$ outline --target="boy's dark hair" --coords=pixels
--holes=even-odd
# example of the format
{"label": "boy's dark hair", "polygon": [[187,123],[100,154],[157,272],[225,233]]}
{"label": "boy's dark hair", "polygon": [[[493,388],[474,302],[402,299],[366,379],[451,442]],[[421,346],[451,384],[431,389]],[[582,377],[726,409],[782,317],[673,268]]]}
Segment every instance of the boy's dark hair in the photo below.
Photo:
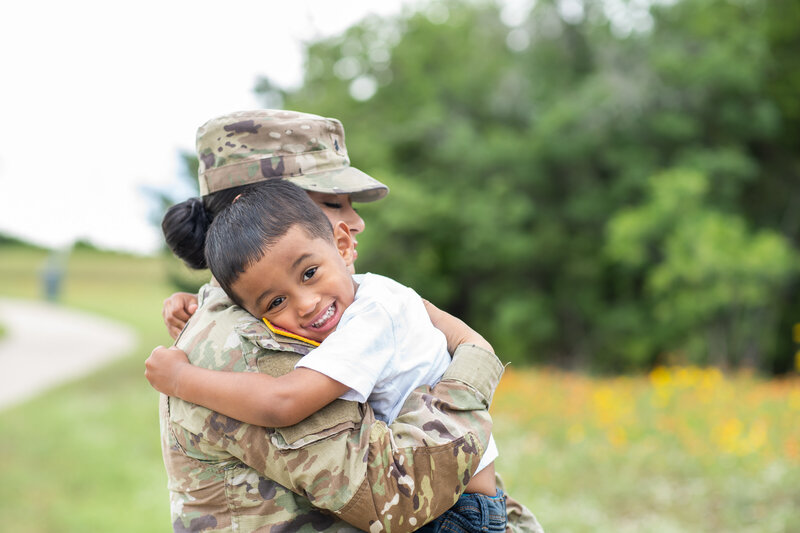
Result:
{"label": "boy's dark hair", "polygon": [[263,183],[248,190],[215,217],[208,230],[205,245],[206,261],[212,273],[228,296],[237,304],[242,306],[241,300],[233,292],[231,286],[251,265],[263,258],[267,250],[294,225],[300,225],[310,237],[333,240],[331,224],[320,208],[313,202],[305,191],[292,183],[284,180],[275,179]]}

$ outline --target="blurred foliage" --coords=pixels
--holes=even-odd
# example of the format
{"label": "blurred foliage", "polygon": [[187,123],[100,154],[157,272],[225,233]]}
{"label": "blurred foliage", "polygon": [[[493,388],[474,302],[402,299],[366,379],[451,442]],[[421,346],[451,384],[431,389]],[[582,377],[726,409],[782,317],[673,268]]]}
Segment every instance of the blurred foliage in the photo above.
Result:
{"label": "blurred foliage", "polygon": [[658,363],[711,363],[783,372],[793,367],[792,325],[800,320],[796,252],[800,230],[800,153],[796,150],[800,139],[800,0],[699,0],[632,2],[589,0],[540,0],[532,3],[432,2],[393,18],[367,18],[340,35],[308,43],[304,82],[298,89],[282,90],[266,79],[256,86],[265,104],[338,117],[345,125],[352,164],[385,181],[393,190],[388,200],[362,208],[370,228],[361,238],[360,268],[395,277],[482,331],[505,359],[613,371],[649,368]]}
{"label": "blurred foliage", "polygon": [[[194,270],[188,267],[179,259],[174,256],[165,243],[160,250],[166,266],[166,277],[171,287],[177,291],[183,292],[196,293],[202,285],[210,279],[210,272],[206,270]],[[152,222],[160,228],[162,219],[168,208],[177,203],[185,200],[187,198],[176,195],[174,190],[156,189],[147,190],[157,205],[152,214]],[[198,178],[198,160],[195,154],[183,151],[179,155],[181,162],[182,170],[179,174],[187,188],[194,192],[195,197],[199,195]]]}
{"label": "blurred foliage", "polygon": [[610,220],[607,245],[608,255],[630,271],[631,277],[644,282],[637,311],[655,328],[628,332],[624,339],[631,353],[638,349],[643,357],[659,344],[672,347],[692,362],[722,366],[745,364],[751,368],[759,362],[763,352],[774,348],[772,333],[777,323],[772,301],[797,271],[798,258],[787,239],[774,231],[763,229],[757,233],[750,231],[742,217],[710,208],[707,204],[709,181],[704,175],[691,171],[673,171],[653,177],[650,181],[646,200],[637,207],[622,209]]}
{"label": "blurred foliage", "polygon": [[24,248],[34,250],[44,250],[44,247],[39,246],[19,238],[9,235],[0,232],[0,249],[7,248]]}

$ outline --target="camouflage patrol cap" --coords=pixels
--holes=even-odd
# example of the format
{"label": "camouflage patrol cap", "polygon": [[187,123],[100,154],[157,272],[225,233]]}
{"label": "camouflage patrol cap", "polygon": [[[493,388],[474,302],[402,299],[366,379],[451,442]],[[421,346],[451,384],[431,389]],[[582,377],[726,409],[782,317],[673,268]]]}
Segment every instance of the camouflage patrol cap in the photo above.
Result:
{"label": "camouflage patrol cap", "polygon": [[382,199],[388,192],[388,187],[365,173],[351,166],[345,145],[343,125],[337,120],[294,111],[266,109],[236,112],[212,119],[199,128],[197,134],[197,152],[199,159],[199,180],[201,196],[236,186],[249,184],[271,179],[287,179],[308,191],[338,194],[350,194],[353,201],[366,202]]}

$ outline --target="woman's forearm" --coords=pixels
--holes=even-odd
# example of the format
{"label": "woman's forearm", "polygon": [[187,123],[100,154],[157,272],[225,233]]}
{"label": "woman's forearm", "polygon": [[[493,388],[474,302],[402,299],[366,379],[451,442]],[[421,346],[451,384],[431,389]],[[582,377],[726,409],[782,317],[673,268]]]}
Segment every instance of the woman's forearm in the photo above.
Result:
{"label": "woman's forearm", "polygon": [[[504,367],[492,353],[474,347],[462,346],[457,351],[442,380],[428,392],[422,387],[416,389],[406,401],[402,412],[390,427],[375,420],[368,405],[359,408],[354,402],[343,402],[330,406],[321,416],[307,419],[280,439],[274,439],[271,432],[220,422],[212,412],[200,413],[178,401],[171,412],[174,434],[185,447],[196,441],[211,442],[223,449],[222,458],[234,456],[263,475],[314,501],[315,506],[335,512],[338,517],[365,531],[377,521],[386,530],[399,533],[408,532],[431,520],[449,508],[478,464],[491,432],[491,419],[486,410]],[[220,366],[220,361],[209,357],[197,362]],[[326,472],[331,482],[320,483],[320,472]],[[398,477],[398,465],[402,465],[402,475]],[[303,399],[303,388],[297,395]]]}

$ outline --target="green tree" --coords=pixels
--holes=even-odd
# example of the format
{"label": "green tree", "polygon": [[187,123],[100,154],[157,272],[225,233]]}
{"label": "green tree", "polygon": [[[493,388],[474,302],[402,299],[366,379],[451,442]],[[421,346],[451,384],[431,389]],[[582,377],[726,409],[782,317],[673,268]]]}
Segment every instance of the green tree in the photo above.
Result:
{"label": "green tree", "polygon": [[[166,277],[173,288],[178,291],[194,293],[210,278],[209,270],[196,271],[189,268],[180,260],[174,256],[164,243],[161,250],[161,254],[164,259]],[[152,212],[152,223],[160,228],[163,217],[169,207],[186,199],[185,196],[178,195],[174,190],[150,189],[148,193],[156,205]],[[195,195],[199,194],[198,177],[198,159],[193,153],[183,152],[179,154],[182,165],[180,175],[187,190],[194,191]]]}
{"label": "green tree", "polygon": [[[338,36],[309,44],[304,83],[296,90],[282,91],[265,79],[259,86],[266,101],[342,119],[353,164],[385,181],[393,191],[388,201],[362,207],[371,228],[359,239],[364,250],[359,268],[391,275],[481,329],[507,359],[616,370],[643,367],[655,361],[664,350],[687,350],[693,360],[723,358],[732,364],[752,361],[776,370],[790,367],[790,325],[800,317],[794,271],[783,265],[740,302],[729,294],[720,300],[735,303],[741,316],[726,319],[718,301],[711,310],[687,308],[666,297],[662,316],[685,315],[680,323],[655,317],[654,295],[694,290],[678,266],[651,259],[635,268],[609,252],[607,226],[633,205],[651,205],[651,177],[673,168],[690,169],[706,183],[706,192],[698,196],[696,231],[660,231],[658,241],[679,257],[678,250],[698,252],[707,245],[720,263],[710,274],[720,285],[738,282],[733,268],[720,266],[749,256],[726,255],[724,241],[736,242],[751,254],[768,253],[785,260],[798,238],[798,174],[796,94],[800,94],[795,65],[797,33],[790,22],[798,13],[796,0],[770,4],[765,1],[687,0],[651,8],[648,3],[570,2],[539,0],[526,19],[509,27],[502,20],[500,7],[486,2],[436,2],[392,19],[368,18]],[[709,335],[715,327],[740,329],[743,340],[727,335],[725,347]],[[680,330],[695,340],[690,348],[675,342]],[[747,262],[747,278],[760,266]]]}
{"label": "green tree", "polygon": [[708,206],[709,180],[703,175],[694,171],[673,170],[649,179],[647,197],[641,205],[621,210],[609,221],[606,250],[610,258],[636,274],[631,279],[643,279],[642,301],[646,306],[636,330],[622,332],[621,337],[639,346],[648,346],[648,352],[667,354],[675,361],[726,366],[745,364],[754,368],[760,364],[765,353],[774,348],[775,339],[772,334],[777,318],[772,302],[779,296],[798,269],[798,257],[785,237],[771,230],[751,231],[741,217],[714,210]]}

